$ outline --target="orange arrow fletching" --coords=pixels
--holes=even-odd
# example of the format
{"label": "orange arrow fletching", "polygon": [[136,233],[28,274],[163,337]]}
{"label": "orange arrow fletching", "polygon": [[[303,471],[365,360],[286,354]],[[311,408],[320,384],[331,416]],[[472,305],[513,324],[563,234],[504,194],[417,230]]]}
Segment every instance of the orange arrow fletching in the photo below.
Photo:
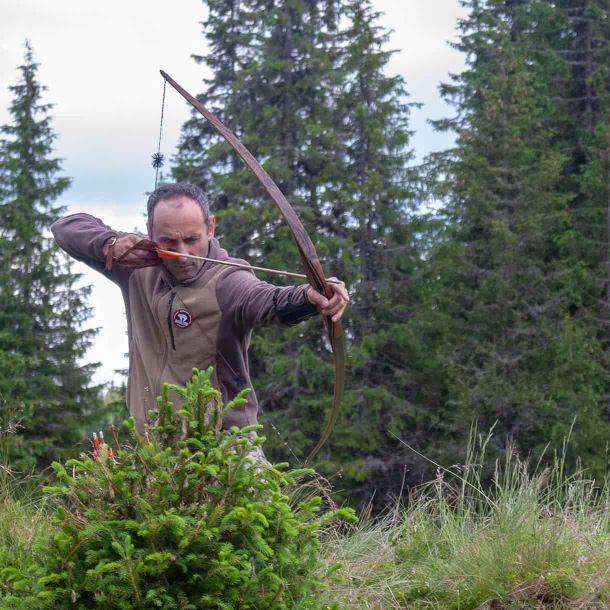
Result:
{"label": "orange arrow fletching", "polygon": [[176,259],[183,258],[183,255],[182,255],[178,253],[158,248],[155,249],[157,253],[160,258],[171,259]]}

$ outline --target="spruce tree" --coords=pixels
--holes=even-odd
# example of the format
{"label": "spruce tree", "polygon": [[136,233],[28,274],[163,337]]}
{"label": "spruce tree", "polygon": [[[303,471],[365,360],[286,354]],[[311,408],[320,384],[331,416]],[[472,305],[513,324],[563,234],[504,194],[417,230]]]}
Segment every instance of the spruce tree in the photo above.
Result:
{"label": "spruce tree", "polygon": [[610,270],[608,221],[610,217],[610,174],[609,170],[610,132],[610,49],[608,42],[610,35],[610,6],[603,0],[564,0],[558,4],[558,11],[564,18],[564,43],[560,52],[569,72],[569,77],[560,82],[558,99],[567,117],[562,139],[564,148],[569,151],[570,159],[566,174],[566,181],[574,195],[569,203],[575,230],[570,246],[575,254],[580,257],[590,274],[590,281],[585,286],[591,308],[597,310],[600,326],[600,338],[606,352],[609,346],[608,317],[610,310]]}
{"label": "spruce tree", "polygon": [[26,43],[24,63],[19,67],[20,81],[10,88],[14,96],[9,108],[12,121],[1,129],[3,137],[0,143],[0,173],[2,177],[0,189],[0,353],[3,364],[0,370],[0,395],[3,422],[19,423],[8,460],[16,470],[46,466],[66,450],[74,451],[74,445],[80,442],[98,404],[98,388],[92,385],[91,377],[96,365],[81,363],[96,331],[81,329],[91,313],[86,303],[90,287],[77,288],[79,276],[73,273],[66,256],[60,252],[49,235],[50,226],[64,210],[56,201],[69,186],[71,180],[61,175],[61,161],[53,156],[54,133],[51,126],[50,105],[42,102],[43,87],[37,80],[37,67],[30,44]]}
{"label": "spruce tree", "polygon": [[[564,0],[557,3],[558,12],[563,16],[565,25],[561,55],[568,68],[570,78],[559,81],[560,91],[558,98],[567,118],[562,145],[569,152],[570,158],[566,174],[566,182],[573,194],[569,206],[574,229],[566,245],[581,264],[582,271],[579,283],[578,318],[587,317],[596,328],[596,348],[602,352],[598,359],[606,374],[610,347],[610,109],[610,6],[606,0]],[[607,459],[602,447],[607,445],[608,427],[604,425],[598,433],[598,446],[586,458],[589,463],[596,460],[599,465],[598,471],[603,472]],[[604,424],[610,421],[608,374],[599,379],[602,389],[598,407],[603,416]]]}
{"label": "spruce tree", "polygon": [[456,117],[437,123],[440,128],[453,130],[457,135],[456,148],[434,159],[448,202],[446,209],[447,232],[435,251],[432,264],[436,310],[444,315],[448,330],[440,349],[447,395],[439,428],[445,431],[445,459],[456,460],[463,454],[470,424],[477,419],[483,429],[494,426],[498,449],[512,442],[522,451],[540,455],[549,442],[558,449],[577,418],[571,438],[569,458],[582,457],[586,465],[597,469],[603,464],[604,438],[608,438],[610,426],[600,406],[608,383],[595,315],[587,295],[591,279],[589,264],[573,243],[583,240],[572,212],[575,197],[570,151],[564,140],[569,117],[561,98],[561,88],[572,76],[562,55],[569,33],[563,14],[552,4],[535,0],[469,2],[470,16],[461,23],[459,47],[467,56],[467,69],[441,90],[456,109]]}
{"label": "spruce tree", "polygon": [[[404,78],[388,74],[388,65],[393,52],[388,50],[389,32],[380,25],[380,14],[373,9],[371,3],[353,0],[342,4],[343,26],[339,35],[341,53],[339,59],[341,79],[335,102],[335,132],[342,144],[341,157],[327,196],[335,220],[334,239],[345,245],[337,264],[339,273],[350,284],[352,300],[345,325],[351,344],[348,391],[334,441],[323,455],[327,472],[344,471],[344,484],[350,487],[353,498],[364,504],[374,495],[376,507],[383,507],[389,496],[399,492],[406,468],[413,469],[413,455],[403,450],[394,435],[413,442],[425,427],[428,407],[424,388],[430,384],[428,363],[420,357],[425,349],[425,339],[418,329],[421,297],[418,282],[420,265],[420,236],[426,231],[427,219],[417,210],[419,173],[413,168],[413,154],[409,147],[409,103]],[[410,474],[415,479],[419,473]]]}

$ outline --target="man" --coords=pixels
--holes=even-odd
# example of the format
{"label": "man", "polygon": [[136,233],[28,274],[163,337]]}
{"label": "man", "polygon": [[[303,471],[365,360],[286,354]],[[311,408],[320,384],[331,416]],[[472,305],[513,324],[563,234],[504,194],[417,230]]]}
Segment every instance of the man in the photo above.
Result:
{"label": "man", "polygon": [[[139,433],[144,432],[148,411],[156,407],[156,399],[164,382],[182,385],[190,378],[193,366],[202,369],[214,366],[215,382],[225,401],[231,400],[242,388],[251,387],[247,354],[252,330],[256,326],[273,324],[292,325],[318,311],[336,321],[340,319],[349,300],[344,284],[330,284],[334,296],[328,299],[308,285],[277,287],[257,279],[252,271],[185,258],[159,259],[154,252],[133,248],[144,236],[115,231],[96,218],[86,214],[74,214],[53,223],[52,230],[58,245],[72,256],[104,274],[121,288],[127,313],[129,345],[129,370],[127,402]],[[246,264],[243,260],[230,258],[214,237],[216,219],[209,211],[206,195],[198,187],[185,183],[159,185],[148,201],[147,235],[162,248],[175,252]],[[232,411],[223,422],[224,428],[256,424],[258,403],[255,392],[250,391],[247,404]]]}

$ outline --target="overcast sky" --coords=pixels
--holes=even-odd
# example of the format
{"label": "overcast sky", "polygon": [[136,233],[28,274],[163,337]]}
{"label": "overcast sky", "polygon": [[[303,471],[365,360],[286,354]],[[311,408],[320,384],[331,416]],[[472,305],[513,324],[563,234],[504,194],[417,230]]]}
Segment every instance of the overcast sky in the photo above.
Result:
{"label": "overcast sky", "polygon": [[[194,53],[204,55],[206,51],[200,23],[204,18],[204,3],[200,0],[163,1],[159,0],[106,0],[102,3],[84,0],[0,0],[0,125],[9,122],[10,86],[18,81],[17,67],[23,62],[23,41],[30,39],[39,65],[39,79],[47,88],[44,101],[53,103],[53,128],[57,135],[56,155],[64,159],[64,174],[74,179],[71,188],[59,200],[71,212],[82,211],[96,215],[115,228],[129,231],[135,227],[144,228],[145,193],[154,187],[154,173],[149,160],[157,145],[162,88],[161,67],[193,93],[201,92],[201,69],[189,56]],[[396,50],[388,71],[404,76],[412,100],[424,104],[422,109],[413,111],[410,128],[416,132],[411,143],[418,157],[450,145],[447,135],[434,133],[426,120],[446,116],[450,111],[439,98],[438,85],[452,72],[460,72],[464,58],[447,43],[456,39],[457,19],[465,13],[458,0],[372,0],[375,8],[384,13],[380,20],[383,27],[393,30],[389,47]],[[91,325],[101,329],[87,360],[102,362],[95,380],[105,382],[113,378],[113,369],[127,366],[123,355],[127,348],[126,325],[119,289],[80,263],[74,265],[75,271],[84,273],[84,281],[93,285],[92,303],[95,313]],[[169,87],[166,100],[162,151],[170,157],[189,108]]]}

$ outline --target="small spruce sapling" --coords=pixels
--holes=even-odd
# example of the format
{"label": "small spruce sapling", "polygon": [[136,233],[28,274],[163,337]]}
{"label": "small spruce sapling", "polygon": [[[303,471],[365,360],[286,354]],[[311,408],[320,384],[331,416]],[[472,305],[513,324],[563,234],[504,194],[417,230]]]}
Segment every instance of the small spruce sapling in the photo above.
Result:
{"label": "small spruce sapling", "polygon": [[[46,541],[27,602],[29,608],[61,610],[162,608],[167,609],[269,610],[317,608],[316,598],[323,581],[337,566],[324,565],[318,554],[320,531],[337,519],[355,521],[351,508],[323,513],[319,496],[293,504],[287,490],[298,487],[301,476],[314,473],[311,469],[286,470],[287,464],[270,465],[255,457],[265,438],[254,434],[260,425],[222,430],[222,422],[228,411],[245,403],[246,390],[225,406],[211,382],[212,370],[193,370],[193,377],[184,388],[166,383],[145,436],[136,435],[134,419],[126,421],[130,440],[110,457],[108,445],[100,444],[95,461],[89,455],[53,466],[60,484],[46,490],[61,497],[56,515],[57,531]],[[183,400],[177,412],[169,398],[172,391]]]}

